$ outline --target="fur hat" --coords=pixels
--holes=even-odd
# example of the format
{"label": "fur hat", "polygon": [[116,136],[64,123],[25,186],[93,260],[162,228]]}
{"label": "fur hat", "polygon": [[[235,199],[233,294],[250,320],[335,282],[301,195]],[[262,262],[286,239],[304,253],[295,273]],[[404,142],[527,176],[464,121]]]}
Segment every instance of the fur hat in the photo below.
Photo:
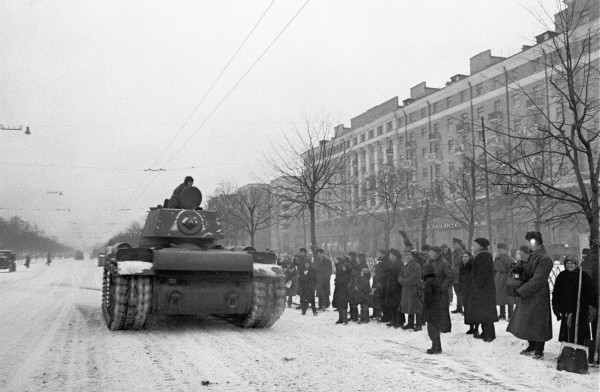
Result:
{"label": "fur hat", "polygon": [[402,255],[400,251],[394,248],[391,248],[389,251],[389,253],[395,255],[398,261],[402,259]]}
{"label": "fur hat", "polygon": [[497,244],[497,248],[500,249],[508,250],[508,245],[505,243],[504,243],[501,242]]}
{"label": "fur hat", "polygon": [[462,244],[462,240],[458,238],[454,237],[452,240],[453,243]]}
{"label": "fur hat", "polygon": [[543,244],[543,240],[542,235],[540,232],[536,231],[530,231],[526,233],[525,238],[528,242],[529,241],[533,239],[539,244]]}
{"label": "fur hat", "polygon": [[193,182],[195,180],[190,176],[186,176],[184,180],[184,184],[185,184],[189,181]]}
{"label": "fur hat", "polygon": [[299,252],[302,252],[307,253],[307,249],[305,248],[301,248],[300,247]]}
{"label": "fur hat", "polygon": [[366,255],[363,253],[358,253],[357,256],[357,258],[362,260],[366,260]]}
{"label": "fur hat", "polygon": [[434,252],[439,253],[441,252],[441,248],[438,246],[437,246],[432,245],[428,247],[428,251],[436,251]]}
{"label": "fur hat", "polygon": [[324,250],[320,248],[318,249],[317,249],[315,253],[318,253],[316,254],[320,253],[324,254]]}
{"label": "fur hat", "polygon": [[490,245],[489,241],[485,238],[479,237],[474,240],[474,242],[478,243],[481,247],[486,248]]}
{"label": "fur hat", "polygon": [[426,263],[423,267],[423,275],[435,274],[435,269],[432,263]]}

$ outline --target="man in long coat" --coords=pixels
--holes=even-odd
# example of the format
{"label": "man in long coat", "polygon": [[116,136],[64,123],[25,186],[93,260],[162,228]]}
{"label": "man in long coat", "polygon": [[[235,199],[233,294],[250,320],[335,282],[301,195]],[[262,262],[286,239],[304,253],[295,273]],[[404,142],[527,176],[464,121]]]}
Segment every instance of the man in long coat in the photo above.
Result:
{"label": "man in long coat", "polygon": [[498,305],[500,310],[498,319],[506,319],[506,307],[508,307],[508,319],[512,318],[514,307],[514,297],[508,296],[505,284],[510,272],[510,267],[515,261],[508,253],[508,245],[505,243],[497,243],[498,255],[494,261],[494,268],[495,270],[494,281],[496,289],[496,305]]}
{"label": "man in long coat", "polygon": [[451,261],[452,263],[452,268],[454,275],[454,280],[453,285],[457,300],[456,305],[456,309],[450,313],[463,313],[463,295],[460,284],[459,272],[462,265],[462,261],[461,256],[465,251],[465,247],[461,240],[457,238],[453,238],[452,243],[453,248]]}
{"label": "man in long coat", "polygon": [[545,343],[552,339],[552,328],[549,284],[548,277],[553,267],[553,261],[548,255],[543,244],[543,239],[541,233],[533,231],[527,233],[525,238],[529,242],[529,246],[532,251],[527,260],[522,260],[516,267],[514,271],[522,277],[525,283],[516,290],[517,300],[513,316],[509,323],[507,330],[520,339],[527,340],[529,344],[525,350],[521,351],[521,355],[532,355],[536,359],[542,359]]}
{"label": "man in long coat", "polygon": [[451,323],[449,305],[450,307],[449,295],[448,291],[451,290],[454,279],[454,275],[450,263],[441,256],[441,249],[436,246],[429,246],[428,251],[429,257],[426,263],[433,264],[434,268],[435,274],[441,286],[442,292],[441,304],[442,308],[439,328],[442,333],[447,332],[451,332]]}
{"label": "man in long coat", "polygon": [[393,248],[389,250],[390,263],[391,261],[388,277],[388,282],[386,286],[385,305],[389,320],[386,326],[391,326],[398,328],[404,325],[405,320],[404,313],[400,312],[399,308],[401,303],[402,287],[398,280],[398,276],[402,271],[403,267],[402,258],[402,253],[398,250]]}
{"label": "man in long coat", "polygon": [[326,310],[330,305],[330,283],[332,272],[332,264],[331,260],[325,257],[323,249],[317,249],[316,254],[316,260],[315,265],[317,282],[316,291],[319,302],[319,310]]}
{"label": "man in long coat", "polygon": [[401,329],[415,329],[420,330],[422,326],[421,315],[423,311],[423,293],[421,285],[422,269],[410,252],[406,252],[403,258],[405,265],[398,277],[398,281],[402,287],[402,293],[400,307],[400,311],[407,316],[407,324]]}
{"label": "man in long coat", "polygon": [[475,255],[471,271],[471,286],[468,295],[469,311],[465,319],[465,323],[472,324],[481,324],[482,328],[482,334],[476,337],[482,338],[486,342],[491,342],[496,338],[495,329],[493,323],[498,321],[496,306],[496,291],[494,281],[494,264],[492,256],[488,249],[489,245],[489,241],[484,238],[475,238],[473,245]]}

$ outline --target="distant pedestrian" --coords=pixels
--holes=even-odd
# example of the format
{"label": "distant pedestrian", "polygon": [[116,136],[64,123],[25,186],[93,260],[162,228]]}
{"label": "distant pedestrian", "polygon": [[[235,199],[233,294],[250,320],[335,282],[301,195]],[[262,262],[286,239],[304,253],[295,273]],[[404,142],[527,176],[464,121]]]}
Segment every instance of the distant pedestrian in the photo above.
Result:
{"label": "distant pedestrian", "polygon": [[501,319],[507,319],[506,307],[508,309],[508,321],[512,317],[514,308],[514,297],[508,296],[505,284],[510,273],[511,266],[515,261],[508,253],[508,246],[504,243],[497,243],[498,254],[494,261],[494,267],[495,271],[494,280],[496,291],[496,305],[498,305],[500,310],[498,318]]}
{"label": "distant pedestrian", "polygon": [[27,255],[25,259],[25,260],[24,264],[26,268],[29,268],[30,263],[31,259],[29,255]]}
{"label": "distant pedestrian", "polygon": [[449,262],[442,257],[440,248],[436,246],[428,246],[428,252],[429,258],[425,265],[432,264],[434,268],[435,274],[442,289],[442,310],[439,327],[440,327],[440,332],[444,333],[451,332],[451,322],[449,306],[450,306],[448,290],[452,288],[454,277],[452,269]]}
{"label": "distant pedestrian", "polygon": [[330,305],[330,285],[332,270],[333,269],[331,260],[325,256],[323,249],[317,249],[315,265],[317,276],[317,283],[316,290],[319,303],[319,309],[325,311]]}
{"label": "distant pedestrian", "polygon": [[52,261],[51,253],[49,251],[47,255],[47,260],[45,264],[46,266],[50,266],[50,265]]}
{"label": "distant pedestrian", "polygon": [[[597,298],[591,278],[587,272],[581,271],[574,257],[568,256],[564,261],[565,269],[557,275],[552,295],[552,309],[557,318],[561,323],[558,340],[582,345],[585,339],[590,339],[590,335],[589,316],[591,308],[595,308]],[[582,277],[581,281],[580,310],[579,314],[578,341],[575,341],[575,328],[577,321],[577,308],[580,272]]]}
{"label": "distant pedestrian", "polygon": [[339,318],[336,324],[348,324],[347,312],[348,304],[350,297],[349,285],[352,278],[352,271],[353,269],[350,263],[345,263],[341,265],[341,270],[337,271],[334,284],[336,288],[336,306],[339,314]]}
{"label": "distant pedestrian", "polygon": [[315,304],[315,292],[317,280],[316,271],[312,264],[309,260],[306,260],[304,264],[303,269],[299,276],[300,295],[301,303],[302,315],[305,315],[309,304],[310,304],[314,315],[317,316],[317,310]]}
{"label": "distant pedestrian", "polygon": [[471,286],[469,292],[467,293],[470,310],[466,318],[466,322],[470,324],[481,324],[482,330],[480,337],[485,342],[492,342],[496,337],[494,323],[498,321],[496,306],[496,291],[494,281],[494,264],[492,256],[488,249],[489,245],[489,241],[485,238],[476,238],[473,243],[473,247],[475,255],[471,272]]}
{"label": "distant pedestrian", "polygon": [[514,291],[517,298],[516,306],[512,317],[508,325],[507,331],[519,338],[528,341],[528,347],[521,351],[521,355],[533,355],[534,360],[543,358],[545,342],[552,339],[552,328],[550,298],[550,292],[548,278],[554,263],[545,250],[541,233],[535,231],[527,232],[525,237],[532,252],[528,258],[517,263],[515,270],[524,280],[523,285]]}
{"label": "distant pedestrian", "polygon": [[438,354],[442,353],[440,333],[440,327],[442,315],[444,311],[442,301],[444,293],[436,277],[435,272],[434,265],[429,263],[424,266],[423,275],[424,284],[423,313],[423,322],[427,322],[427,330],[429,337],[432,342],[432,347],[426,351],[429,354]]}
{"label": "distant pedestrian", "polygon": [[[296,293],[302,293],[302,282],[299,278],[303,271],[307,262],[311,265],[311,260],[306,248],[300,248],[298,253],[294,257],[293,262],[298,272],[298,279],[296,289]],[[301,309],[301,305],[296,308]]]}

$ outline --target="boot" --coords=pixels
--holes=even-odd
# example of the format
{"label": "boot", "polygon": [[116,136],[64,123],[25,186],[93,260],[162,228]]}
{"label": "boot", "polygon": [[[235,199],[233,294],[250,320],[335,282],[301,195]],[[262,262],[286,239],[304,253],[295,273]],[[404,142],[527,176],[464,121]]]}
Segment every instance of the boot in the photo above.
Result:
{"label": "boot", "polygon": [[343,324],[346,325],[348,324],[347,313],[347,309],[343,309],[340,314],[341,318]]}

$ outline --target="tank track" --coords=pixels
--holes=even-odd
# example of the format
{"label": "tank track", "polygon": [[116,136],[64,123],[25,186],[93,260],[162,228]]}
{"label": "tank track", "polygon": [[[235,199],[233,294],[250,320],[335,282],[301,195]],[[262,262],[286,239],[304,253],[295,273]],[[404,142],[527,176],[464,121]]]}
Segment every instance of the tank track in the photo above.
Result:
{"label": "tank track", "polygon": [[152,281],[150,276],[122,276],[117,273],[117,268],[114,263],[106,262],[104,267],[102,297],[102,308],[105,321],[110,330],[140,330],[144,325],[151,306]]}
{"label": "tank track", "polygon": [[275,278],[255,277],[253,280],[253,300],[251,312],[240,323],[241,328],[269,328],[280,318],[285,308],[285,278]]}

